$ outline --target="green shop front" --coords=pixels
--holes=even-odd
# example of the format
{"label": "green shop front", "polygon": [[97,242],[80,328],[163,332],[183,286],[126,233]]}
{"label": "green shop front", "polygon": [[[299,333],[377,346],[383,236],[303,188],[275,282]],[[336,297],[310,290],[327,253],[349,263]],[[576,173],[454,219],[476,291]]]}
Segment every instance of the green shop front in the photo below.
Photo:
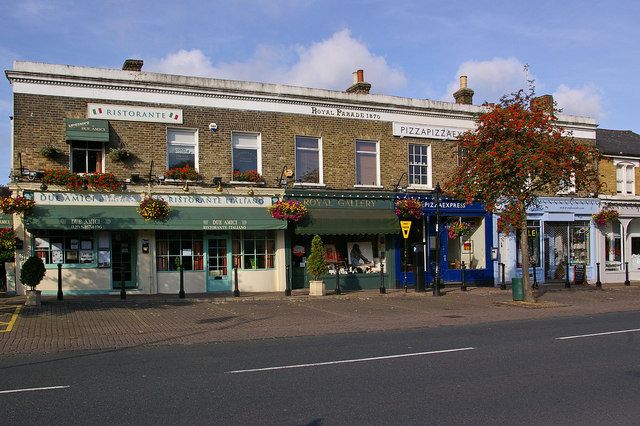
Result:
{"label": "green shop front", "polygon": [[179,270],[183,269],[186,293],[231,292],[234,285],[234,266],[238,269],[239,290],[254,292],[283,291],[285,285],[284,266],[284,231],[286,223],[272,218],[267,209],[275,199],[270,196],[214,195],[153,194],[168,202],[172,208],[166,221],[145,221],[136,210],[144,195],[129,193],[99,193],[35,192],[26,194],[36,201],[34,212],[24,220],[24,226],[30,238],[29,251],[43,260],[47,269],[47,274],[40,288],[46,294],[56,293],[57,285],[57,266],[62,265],[64,292],[68,294],[101,294],[119,291],[122,285],[131,291],[143,293],[177,293],[179,289]]}
{"label": "green shop front", "polygon": [[306,264],[310,251],[312,238],[316,235],[320,236],[325,246],[325,255],[329,268],[329,274],[323,278],[329,291],[335,289],[338,279],[342,290],[354,290],[379,288],[383,277],[386,287],[395,286],[388,278],[394,275],[387,272],[394,270],[396,240],[400,234],[399,222],[393,211],[394,194],[378,192],[356,192],[287,190],[286,198],[300,201],[308,210],[308,215],[303,221],[290,227],[287,242],[288,262],[292,267],[291,277],[293,289],[308,287],[309,278],[306,272]]}

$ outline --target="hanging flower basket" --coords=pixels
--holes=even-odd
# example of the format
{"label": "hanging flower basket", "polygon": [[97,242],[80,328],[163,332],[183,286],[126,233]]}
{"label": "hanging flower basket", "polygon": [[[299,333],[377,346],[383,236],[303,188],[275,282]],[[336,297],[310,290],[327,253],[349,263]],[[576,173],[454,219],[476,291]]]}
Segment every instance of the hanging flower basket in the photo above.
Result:
{"label": "hanging flower basket", "polygon": [[249,170],[242,172],[238,170],[234,170],[233,173],[232,180],[238,182],[250,182],[257,183],[264,182],[264,178],[255,170]]}
{"label": "hanging flower basket", "polygon": [[0,197],[0,210],[5,214],[12,214],[14,213],[27,215],[31,214],[35,206],[35,201],[26,198],[22,196],[18,196],[14,198],[10,196],[6,197]]}
{"label": "hanging flower basket", "polygon": [[422,219],[424,214],[423,211],[423,206],[422,202],[417,199],[411,198],[402,199],[396,200],[395,204],[395,208],[394,212],[400,219],[407,220],[418,219]]}
{"label": "hanging flower basket", "polygon": [[166,179],[185,180],[189,180],[196,181],[201,179],[200,175],[192,166],[186,165],[187,166],[173,168],[166,170],[164,175]]}
{"label": "hanging flower basket", "polygon": [[151,221],[165,221],[168,217],[171,209],[167,201],[160,198],[154,198],[150,196],[146,196],[139,205],[138,210],[139,213],[144,220],[148,222]]}
{"label": "hanging flower basket", "polygon": [[598,226],[604,226],[607,222],[611,222],[619,217],[619,212],[614,209],[603,208],[599,213],[591,215],[594,221]]}
{"label": "hanging flower basket", "polygon": [[268,208],[269,212],[273,218],[281,220],[291,221],[295,223],[299,222],[307,216],[308,210],[301,202],[294,200],[288,200],[284,201],[278,201],[272,206]]}
{"label": "hanging flower basket", "polygon": [[452,239],[468,235],[470,234],[472,229],[470,225],[466,222],[454,221],[455,222],[450,222],[447,226],[449,239]]}
{"label": "hanging flower basket", "polygon": [[0,262],[9,262],[13,261],[15,253],[16,247],[16,237],[13,229],[9,228],[0,228]]}

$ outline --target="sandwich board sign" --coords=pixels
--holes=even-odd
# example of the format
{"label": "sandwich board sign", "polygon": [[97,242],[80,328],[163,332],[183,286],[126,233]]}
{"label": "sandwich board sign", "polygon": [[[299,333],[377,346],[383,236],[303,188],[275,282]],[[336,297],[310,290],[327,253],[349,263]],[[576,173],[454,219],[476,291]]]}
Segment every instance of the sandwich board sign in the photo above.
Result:
{"label": "sandwich board sign", "polygon": [[410,221],[400,221],[400,225],[402,230],[402,232],[404,239],[408,239],[412,222]]}

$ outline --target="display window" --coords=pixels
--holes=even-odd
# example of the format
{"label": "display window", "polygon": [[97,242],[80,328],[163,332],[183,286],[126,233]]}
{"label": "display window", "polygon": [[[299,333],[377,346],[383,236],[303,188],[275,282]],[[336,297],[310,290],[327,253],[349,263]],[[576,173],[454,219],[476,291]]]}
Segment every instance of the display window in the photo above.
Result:
{"label": "display window", "polygon": [[243,270],[270,269],[275,267],[275,231],[236,231],[232,233],[232,252],[234,265]]}
{"label": "display window", "polygon": [[[536,220],[527,220],[527,237],[530,261],[530,267],[541,267],[542,263],[540,248],[541,248],[541,232],[540,221]],[[516,242],[517,264],[518,269],[522,267],[522,255],[520,247],[521,236],[519,232],[516,232]]]}
{"label": "display window", "polygon": [[156,234],[156,263],[158,271],[177,271],[180,265],[187,271],[199,271],[204,270],[203,241],[203,234],[199,231],[158,231]]}
{"label": "display window", "polygon": [[[385,263],[386,240],[384,235],[321,235],[325,250],[325,256],[329,269],[329,274],[357,274],[380,273],[381,268]],[[312,236],[301,235],[294,238],[292,249],[293,267],[305,267],[310,252]]]}
{"label": "display window", "polygon": [[619,220],[614,220],[604,225],[606,226],[605,233],[605,271],[619,271],[623,270],[623,256],[622,258],[623,248],[622,227]]}
{"label": "display window", "polygon": [[96,239],[96,233],[91,231],[40,230],[34,232],[33,236],[34,240],[34,254],[43,260],[45,266],[54,266],[61,263],[63,266],[88,267],[96,267],[97,260]]}
{"label": "display window", "polygon": [[450,216],[444,218],[442,222],[447,226],[447,237],[448,269],[461,269],[463,262],[466,269],[486,269],[486,263],[485,230],[484,218],[480,217],[466,217]]}

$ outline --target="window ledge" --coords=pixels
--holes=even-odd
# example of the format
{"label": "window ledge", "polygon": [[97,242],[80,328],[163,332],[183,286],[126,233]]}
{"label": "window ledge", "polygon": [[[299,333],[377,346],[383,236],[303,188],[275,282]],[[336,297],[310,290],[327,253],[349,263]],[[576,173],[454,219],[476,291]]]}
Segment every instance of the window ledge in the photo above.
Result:
{"label": "window ledge", "polygon": [[411,185],[406,188],[409,190],[432,190],[434,189],[433,186],[427,185]]}
{"label": "window ledge", "polygon": [[234,185],[243,186],[241,185],[254,186],[264,186],[267,184],[263,181],[259,182],[241,181],[230,181],[229,184]]}
{"label": "window ledge", "polygon": [[326,187],[326,184],[322,183],[312,183],[298,182],[293,183],[294,187]]}
{"label": "window ledge", "polygon": [[203,179],[193,180],[172,179],[168,179],[166,178],[162,180],[162,182],[167,183],[203,183]]}
{"label": "window ledge", "polygon": [[355,185],[352,187],[357,188],[369,188],[381,189],[385,188],[381,185]]}

